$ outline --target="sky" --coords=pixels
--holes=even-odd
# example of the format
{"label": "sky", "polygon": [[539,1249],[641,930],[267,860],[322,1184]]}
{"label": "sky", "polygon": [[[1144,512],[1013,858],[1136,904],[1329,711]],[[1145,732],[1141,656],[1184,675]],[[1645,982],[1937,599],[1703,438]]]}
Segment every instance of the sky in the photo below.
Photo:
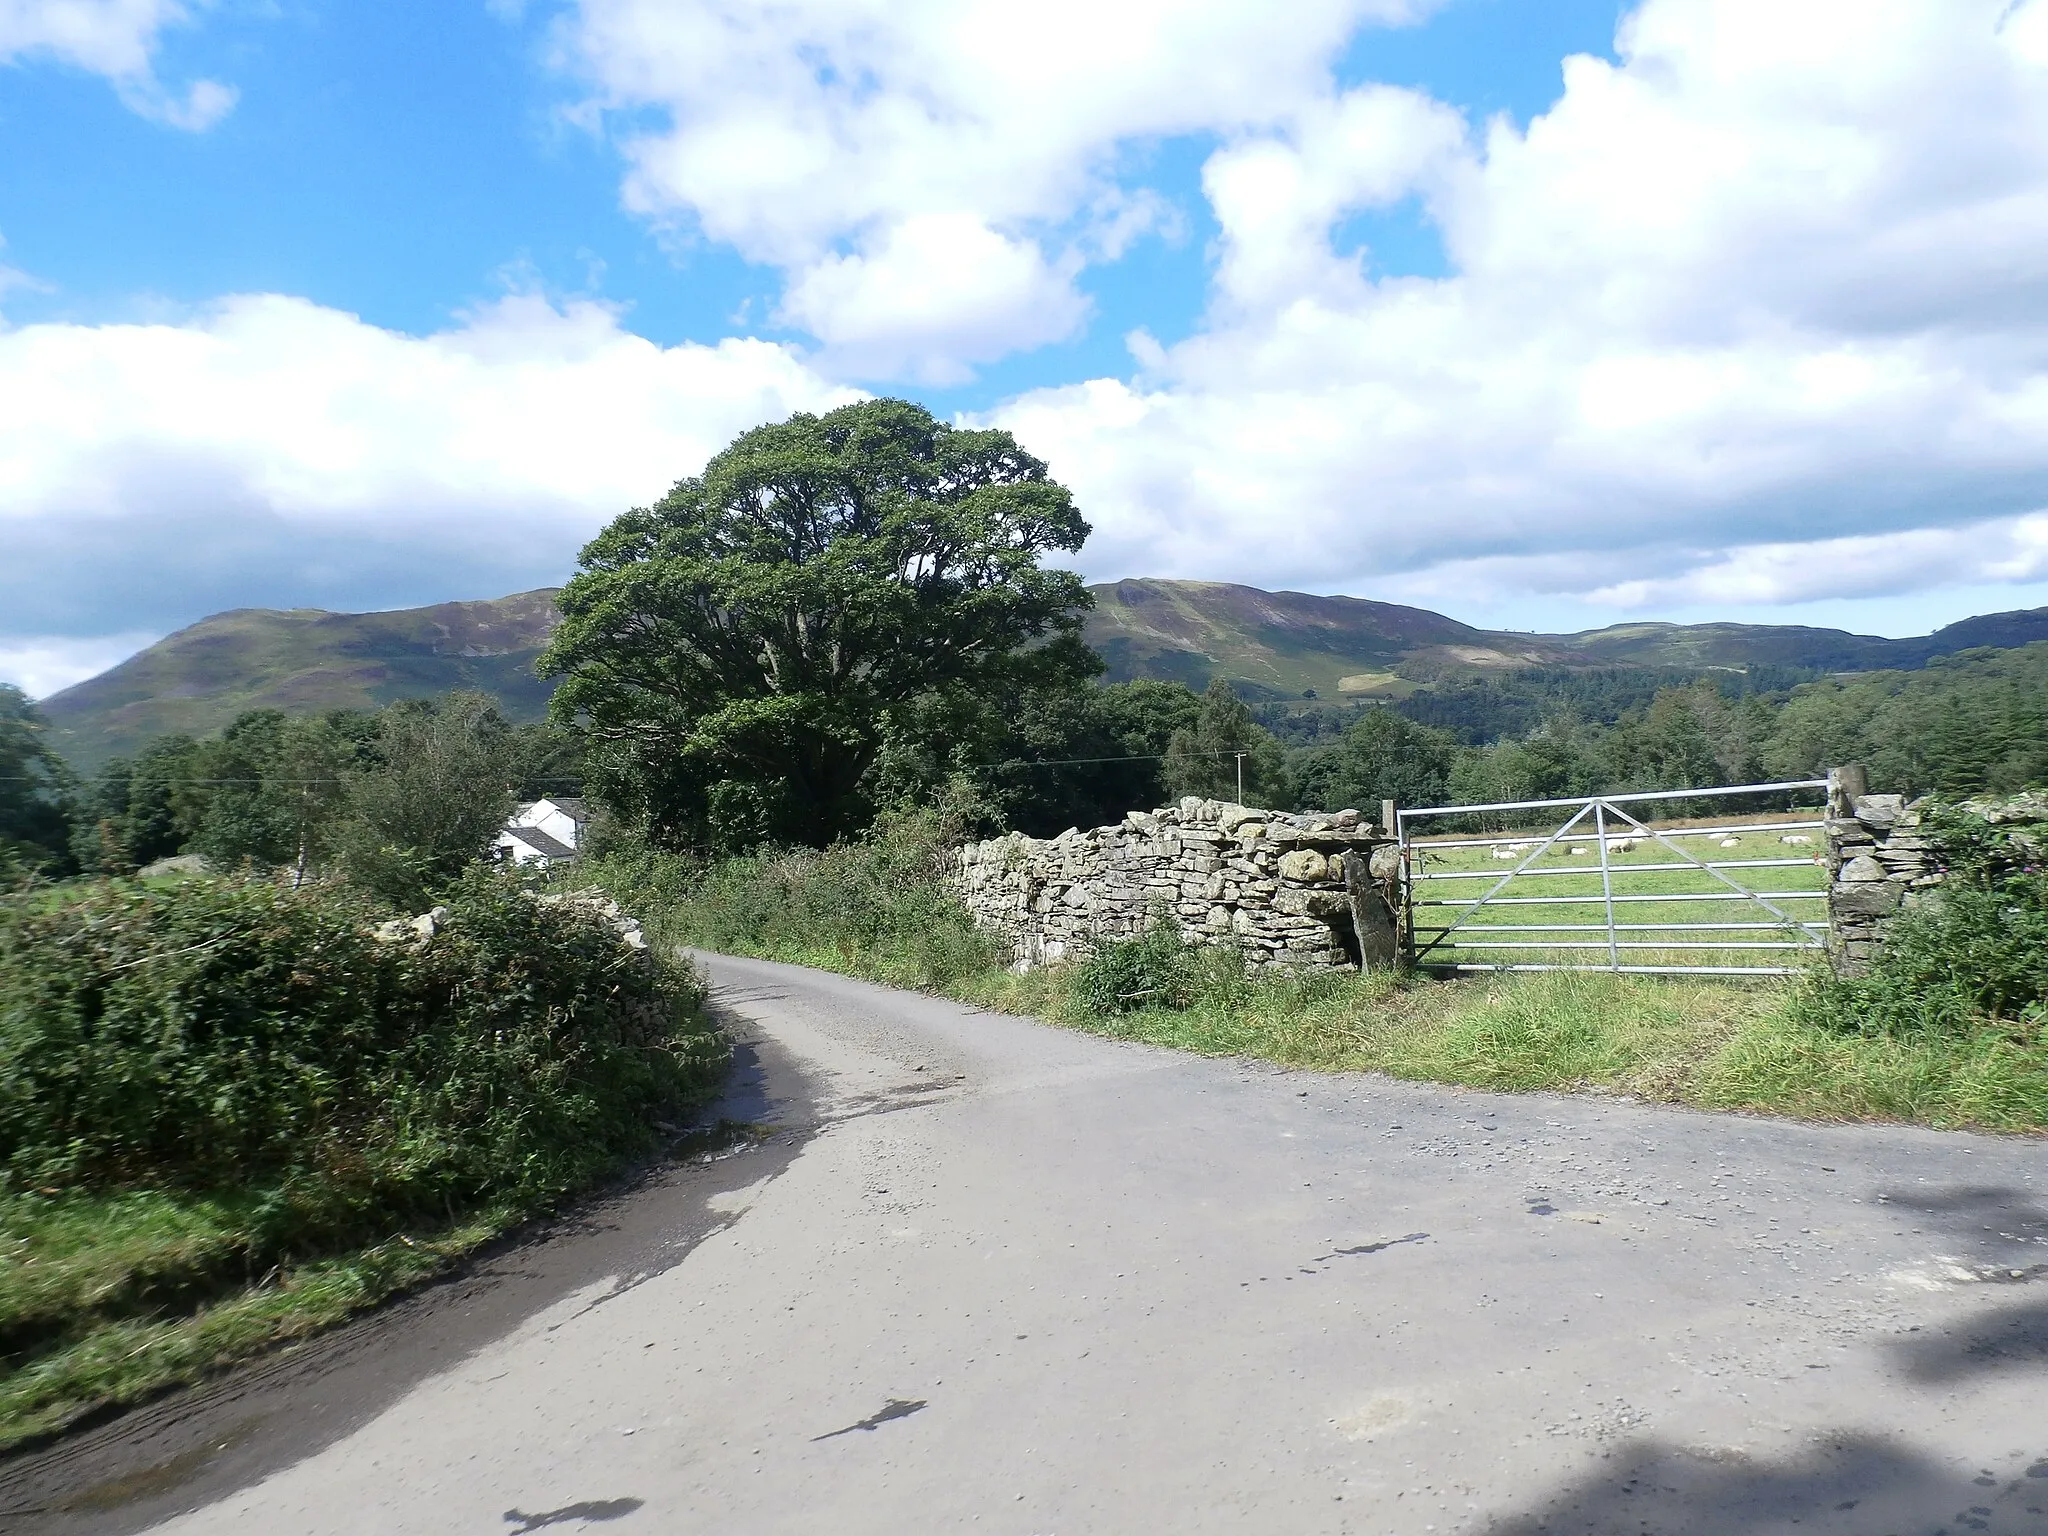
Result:
{"label": "sky", "polygon": [[1095,531],[1076,562],[1090,580],[1169,576],[1412,602],[1487,627],[1563,632],[1644,619],[1809,623],[1908,635],[1975,613],[2048,604],[2048,0],[1107,0],[0,0],[0,676],[42,697],[207,614],[232,607],[388,608],[556,585],[611,516],[654,500],[747,427],[875,394],[905,395],[962,424],[1007,427],[1073,491]]}

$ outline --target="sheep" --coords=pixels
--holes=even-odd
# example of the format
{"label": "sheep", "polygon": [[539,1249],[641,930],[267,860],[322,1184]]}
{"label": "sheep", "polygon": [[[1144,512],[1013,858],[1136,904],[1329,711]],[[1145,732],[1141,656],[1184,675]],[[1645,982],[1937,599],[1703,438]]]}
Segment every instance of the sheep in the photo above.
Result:
{"label": "sheep", "polygon": [[1787,845],[1810,845],[1813,839],[1807,834],[1789,834],[1781,837],[1780,842]]}
{"label": "sheep", "polygon": [[1736,837],[1731,836],[1720,839],[1718,845],[1723,849],[1736,848],[1740,846],[1740,839]]}

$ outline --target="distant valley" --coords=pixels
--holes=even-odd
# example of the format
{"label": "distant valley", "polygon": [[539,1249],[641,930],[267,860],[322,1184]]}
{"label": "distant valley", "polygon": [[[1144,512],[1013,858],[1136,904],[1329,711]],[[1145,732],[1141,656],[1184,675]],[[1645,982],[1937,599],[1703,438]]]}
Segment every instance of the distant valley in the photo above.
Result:
{"label": "distant valley", "polygon": [[[1232,584],[1135,579],[1097,585],[1086,638],[1107,662],[1109,681],[1156,677],[1201,687],[1220,673],[1249,698],[1348,700],[1403,697],[1434,684],[1528,666],[1717,669],[1788,667],[1840,672],[1918,668],[1934,657],[1980,646],[2012,647],[2048,638],[2048,607],[1966,619],[1922,638],[1890,639],[1798,626],[1625,624],[1563,636],[1481,630],[1432,611],[1364,599],[1272,592]],[[248,708],[275,707],[298,713],[340,707],[373,708],[400,698],[471,687],[492,694],[510,719],[538,719],[552,690],[531,669],[557,620],[551,588],[495,599],[364,614],[248,609],[213,615],[43,702],[57,745],[76,766],[88,770],[162,732],[210,734]]]}

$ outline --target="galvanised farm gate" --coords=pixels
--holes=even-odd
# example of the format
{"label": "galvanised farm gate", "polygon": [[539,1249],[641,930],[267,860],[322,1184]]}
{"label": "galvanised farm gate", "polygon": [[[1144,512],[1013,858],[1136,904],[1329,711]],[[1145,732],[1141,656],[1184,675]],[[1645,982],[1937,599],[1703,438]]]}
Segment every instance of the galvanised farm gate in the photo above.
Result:
{"label": "galvanised farm gate", "polygon": [[1824,842],[1826,779],[1392,811],[1404,873],[1404,940],[1415,965],[1444,971],[1555,970],[1755,977],[1790,974],[1827,947],[1829,921]]}

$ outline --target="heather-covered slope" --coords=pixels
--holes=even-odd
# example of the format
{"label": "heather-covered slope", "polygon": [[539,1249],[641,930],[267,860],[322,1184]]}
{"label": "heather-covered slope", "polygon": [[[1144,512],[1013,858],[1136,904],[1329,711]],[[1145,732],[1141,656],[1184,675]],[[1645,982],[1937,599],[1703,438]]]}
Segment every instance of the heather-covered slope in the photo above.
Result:
{"label": "heather-covered slope", "polygon": [[1695,668],[1797,667],[1843,672],[1919,667],[1932,657],[1980,646],[2013,647],[2048,638],[2048,608],[1969,618],[1927,636],[1895,640],[1821,628],[1761,625],[1633,623],[1562,636],[1481,630],[1430,611],[1360,599],[1268,591],[1222,583],[1129,580],[1091,588],[1098,600],[1086,637],[1110,664],[1110,678],[1172,677],[1200,686],[1218,672],[1248,692],[1293,697],[1313,688],[1320,697],[1398,697],[1437,680],[1496,669],[1535,665]]}
{"label": "heather-covered slope", "polygon": [[401,698],[471,687],[493,694],[511,719],[536,719],[544,712],[550,688],[534,676],[531,663],[557,621],[550,588],[493,600],[443,603],[424,608],[364,614],[246,609],[217,614],[168,637],[111,669],[43,701],[55,744],[74,765],[88,769],[165,731],[204,735],[219,729],[245,709],[266,707],[305,712],[341,707],[375,708]]}

